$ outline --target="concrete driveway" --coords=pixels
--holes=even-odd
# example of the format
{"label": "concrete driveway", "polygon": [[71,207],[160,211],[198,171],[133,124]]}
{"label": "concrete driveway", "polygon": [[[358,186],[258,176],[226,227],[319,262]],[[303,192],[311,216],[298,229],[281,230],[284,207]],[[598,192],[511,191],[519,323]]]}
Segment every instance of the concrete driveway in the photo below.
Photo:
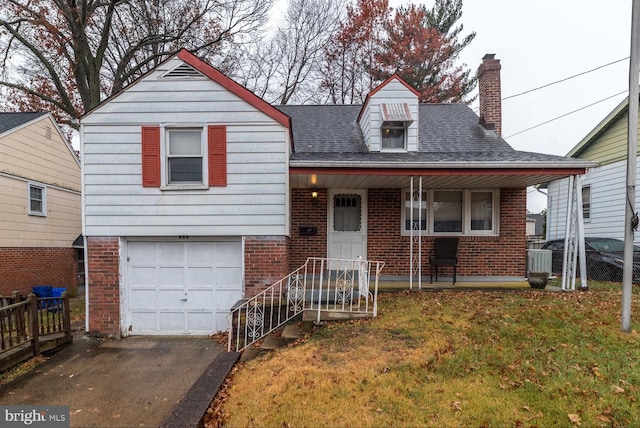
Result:
{"label": "concrete driveway", "polygon": [[[203,376],[215,366],[214,361],[224,353],[224,347],[207,338],[174,337],[168,338],[133,337],[120,340],[90,338],[82,333],[76,332],[72,344],[53,355],[47,362],[32,372],[0,388],[0,402],[4,405],[70,405],[70,426],[75,427],[158,427],[177,410],[177,405]],[[210,401],[216,390],[197,394]],[[200,380],[199,384],[211,384]]]}

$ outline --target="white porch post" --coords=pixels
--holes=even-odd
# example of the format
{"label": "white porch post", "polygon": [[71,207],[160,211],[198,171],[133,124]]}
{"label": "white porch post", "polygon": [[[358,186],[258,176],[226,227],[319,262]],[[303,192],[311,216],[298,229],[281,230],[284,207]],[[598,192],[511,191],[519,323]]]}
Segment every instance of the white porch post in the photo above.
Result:
{"label": "white porch post", "polygon": [[565,238],[563,258],[562,283],[562,290],[573,290],[575,286],[575,260],[577,255],[575,252],[576,239],[574,217],[575,176],[570,176],[568,185],[566,221],[565,224]]}
{"label": "white porch post", "polygon": [[[422,252],[421,225],[422,215],[421,211],[422,203],[422,177],[419,177],[418,188],[416,191],[414,184],[414,178],[412,175],[410,183],[410,195],[411,199],[410,206],[410,264],[410,289],[413,289],[413,277],[417,275],[418,289],[421,289],[422,273]],[[414,217],[414,210],[417,204],[418,210],[417,226]]]}
{"label": "white porch post", "polygon": [[565,230],[565,239],[563,259],[562,282],[562,290],[569,291],[575,290],[576,267],[579,252],[580,255],[580,266],[581,290],[587,289],[586,258],[585,254],[584,233],[582,205],[582,176],[570,176],[568,185],[567,208]]}

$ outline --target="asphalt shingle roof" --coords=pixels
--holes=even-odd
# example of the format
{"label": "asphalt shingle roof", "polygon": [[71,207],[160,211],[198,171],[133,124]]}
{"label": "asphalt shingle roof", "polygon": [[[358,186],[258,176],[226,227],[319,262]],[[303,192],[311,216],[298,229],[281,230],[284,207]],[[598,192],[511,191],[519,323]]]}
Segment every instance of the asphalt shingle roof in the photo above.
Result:
{"label": "asphalt shingle roof", "polygon": [[572,160],[565,157],[537,153],[518,151],[514,149],[494,132],[487,130],[479,124],[479,117],[465,104],[419,104],[419,151],[402,153],[390,152],[368,152],[357,118],[362,108],[361,105],[294,105],[277,106],[281,111],[291,117],[294,146],[294,152],[291,157],[292,161],[357,162],[368,162],[394,164],[436,162],[505,163],[509,162],[526,163],[547,163],[562,164]]}
{"label": "asphalt shingle roof", "polygon": [[36,118],[48,114],[43,112],[0,112],[0,134],[10,130],[30,121]]}

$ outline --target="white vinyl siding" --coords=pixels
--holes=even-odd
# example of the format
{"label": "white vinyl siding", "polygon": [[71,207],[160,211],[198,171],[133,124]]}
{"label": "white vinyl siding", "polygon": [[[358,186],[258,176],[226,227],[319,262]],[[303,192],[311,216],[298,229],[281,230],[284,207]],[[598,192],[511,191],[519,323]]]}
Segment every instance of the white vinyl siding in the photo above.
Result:
{"label": "white vinyl siding", "polygon": [[[197,80],[157,79],[180,61],[176,58],[149,75],[82,120],[82,128],[85,206],[85,233],[89,236],[174,236],[179,235],[204,236],[288,235],[288,178],[289,134],[286,128],[237,96],[209,79]],[[141,125],[175,126],[198,123],[227,126],[227,186],[204,189],[183,189],[178,192],[155,188],[143,188],[141,174]]]}
{"label": "white vinyl siding", "polygon": [[[585,237],[605,237],[619,239],[624,239],[625,196],[626,182],[626,161],[621,161],[592,169],[583,179],[582,185],[590,187],[590,219],[584,222]],[[566,216],[568,192],[568,178],[551,182],[548,188],[547,231],[547,239],[559,239],[564,238],[566,222]],[[636,201],[640,201],[640,189],[636,188]],[[639,243],[640,236],[636,232],[634,242]]]}

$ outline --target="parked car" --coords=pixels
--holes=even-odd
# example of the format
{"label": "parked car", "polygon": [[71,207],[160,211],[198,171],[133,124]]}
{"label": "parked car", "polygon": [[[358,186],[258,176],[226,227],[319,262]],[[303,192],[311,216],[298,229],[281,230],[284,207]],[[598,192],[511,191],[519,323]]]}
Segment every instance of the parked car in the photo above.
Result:
{"label": "parked car", "polygon": [[[622,282],[623,268],[624,241],[612,238],[590,237],[585,237],[585,245],[587,278],[597,281],[603,281]],[[552,273],[562,275],[564,244],[564,239],[556,239],[544,243],[541,249],[547,249],[552,251]],[[634,245],[633,268],[633,283],[640,283],[640,246]],[[577,275],[581,274],[577,263],[576,268]]]}

